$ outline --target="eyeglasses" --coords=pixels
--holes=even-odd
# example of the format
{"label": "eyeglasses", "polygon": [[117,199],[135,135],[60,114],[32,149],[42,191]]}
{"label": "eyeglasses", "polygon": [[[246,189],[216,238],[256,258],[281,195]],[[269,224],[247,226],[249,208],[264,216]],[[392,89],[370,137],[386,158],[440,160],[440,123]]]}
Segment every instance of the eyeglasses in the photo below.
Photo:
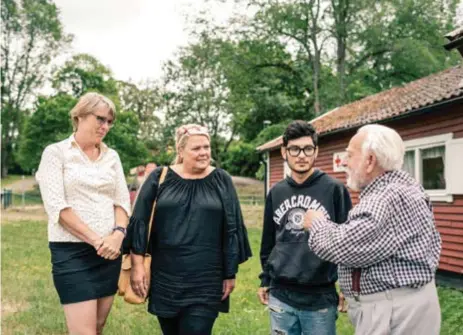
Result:
{"label": "eyeglasses", "polygon": [[287,152],[288,152],[290,156],[294,157],[298,157],[300,155],[301,151],[303,151],[305,156],[308,157],[310,157],[314,155],[316,147],[312,146],[306,146],[302,148],[297,146],[292,146],[287,148]]}
{"label": "eyeglasses", "polygon": [[113,121],[113,119],[109,119],[105,117],[98,115],[94,113],[91,114],[95,116],[95,117],[100,126],[102,126],[106,123],[107,123],[109,128],[112,128],[114,124]]}

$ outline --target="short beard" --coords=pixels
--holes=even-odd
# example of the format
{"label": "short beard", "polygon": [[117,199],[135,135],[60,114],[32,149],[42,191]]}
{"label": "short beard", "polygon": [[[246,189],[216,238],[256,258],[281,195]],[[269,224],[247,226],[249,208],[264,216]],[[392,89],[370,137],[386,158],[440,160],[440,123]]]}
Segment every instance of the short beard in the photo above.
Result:
{"label": "short beard", "polygon": [[346,181],[347,187],[356,192],[360,192],[365,188],[364,184],[360,178],[352,178],[356,176],[353,176],[351,172],[347,177],[347,183]]}
{"label": "short beard", "polygon": [[348,177],[347,180],[347,187],[356,192],[360,192],[360,187],[357,181],[356,183],[353,182],[351,177]]}
{"label": "short beard", "polygon": [[309,172],[313,169],[315,163],[315,159],[309,167],[308,169],[302,170],[296,170],[295,167],[290,164],[288,160],[286,160],[287,163],[292,173],[301,174],[301,175],[305,174]]}

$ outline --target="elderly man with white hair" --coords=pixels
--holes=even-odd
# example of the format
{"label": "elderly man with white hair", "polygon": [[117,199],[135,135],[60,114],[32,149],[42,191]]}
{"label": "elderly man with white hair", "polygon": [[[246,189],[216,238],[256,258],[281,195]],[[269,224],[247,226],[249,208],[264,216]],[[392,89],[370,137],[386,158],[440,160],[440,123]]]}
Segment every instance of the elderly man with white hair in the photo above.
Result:
{"label": "elderly man with white hair", "polygon": [[434,279],[439,260],[442,239],[436,229],[431,203],[422,186],[406,172],[401,170],[405,150],[403,142],[398,133],[392,129],[381,125],[368,125],[361,128],[350,141],[347,150],[347,157],[344,163],[348,174],[347,183],[349,188],[361,192],[359,203],[350,211],[347,221],[341,225],[333,223],[320,212],[311,210],[307,211],[304,226],[310,231],[309,246],[320,258],[339,264],[339,279],[340,287],[349,304],[348,313],[358,335],[401,334],[439,334],[441,321],[440,308]]}

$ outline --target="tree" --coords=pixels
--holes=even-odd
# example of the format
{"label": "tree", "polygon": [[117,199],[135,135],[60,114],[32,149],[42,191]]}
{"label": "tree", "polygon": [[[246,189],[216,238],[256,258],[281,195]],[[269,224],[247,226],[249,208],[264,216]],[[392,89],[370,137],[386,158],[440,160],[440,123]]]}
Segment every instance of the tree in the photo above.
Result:
{"label": "tree", "polygon": [[41,158],[42,153],[46,146],[69,137],[72,132],[72,125],[69,113],[78,100],[70,95],[60,94],[56,96],[49,98],[41,96],[37,100],[34,113],[28,118],[21,133],[17,158],[18,162],[23,170],[30,172],[37,169]]}
{"label": "tree", "polygon": [[347,53],[349,45],[349,41],[352,37],[353,30],[355,26],[357,15],[362,9],[362,7],[365,8],[368,1],[358,0],[331,0],[329,9],[328,9],[333,21],[330,31],[336,42],[336,61],[337,77],[339,88],[338,104],[341,105],[346,101],[346,69]]}
{"label": "tree", "polygon": [[238,176],[242,176],[255,177],[255,173],[259,168],[259,154],[257,153],[254,145],[250,143],[240,141],[238,142],[232,143],[228,151],[224,155],[222,159],[223,163],[223,168],[227,170],[230,174]]}
{"label": "tree", "polygon": [[222,61],[222,65],[230,92],[228,98],[229,103],[240,138],[247,141],[252,141],[262,129],[263,120],[269,120],[275,124],[287,119],[310,118],[312,112],[309,108],[308,95],[304,79],[301,75],[303,70],[299,71],[301,63],[292,61],[291,56],[282,44],[277,42],[264,42],[257,40],[250,40],[244,39],[236,43],[227,41],[227,47],[224,51],[226,61]]}
{"label": "tree", "polygon": [[455,2],[451,0],[447,6],[442,6],[443,2],[428,0],[415,1],[411,0],[389,0],[379,3],[369,3],[356,17],[357,24],[352,34],[348,47],[351,56],[346,66],[348,82],[357,84],[347,88],[352,99],[362,97],[356,91],[362,85],[367,93],[380,91],[415,80],[459,63],[459,59],[453,54],[449,53],[442,47],[445,33],[451,30],[451,24],[455,11]]}
{"label": "tree", "polygon": [[263,129],[258,135],[255,139],[253,143],[256,147],[263,144],[280,136],[282,136],[285,130],[289,124],[292,120],[287,120],[287,121],[277,124],[271,125]]}
{"label": "tree", "polygon": [[139,124],[138,117],[132,112],[121,112],[117,114],[117,118],[114,126],[105,138],[105,142],[108,146],[117,151],[120,157],[124,171],[127,174],[131,168],[153,160],[149,158],[148,151],[143,142],[138,139],[137,135],[139,131]]}
{"label": "tree", "polygon": [[147,144],[152,147],[154,142],[161,140],[162,136],[162,125],[160,120],[155,113],[160,107],[162,103],[162,99],[159,87],[154,83],[149,81],[138,85],[129,82],[119,81],[117,83],[117,87],[122,110],[134,112],[138,117],[140,124],[140,129],[139,138]]}
{"label": "tree", "polygon": [[88,54],[76,54],[69,60],[54,74],[53,83],[53,87],[60,92],[69,94],[75,97],[79,97],[89,91],[96,91],[110,98],[118,105],[118,90],[116,81],[113,77],[111,70],[105,66],[98,60],[94,57]]}
{"label": "tree", "polygon": [[[220,53],[214,40],[204,35],[199,43],[193,44],[180,50],[178,58],[174,61],[169,61],[165,66],[165,83],[167,91],[163,93],[165,97],[164,105],[166,125],[170,130],[182,124],[191,123],[197,123],[208,126],[210,132],[212,152],[214,158],[220,167],[220,152],[225,151],[234,135],[235,130],[230,128],[231,116],[227,98],[228,90],[225,77],[220,65]],[[222,142],[226,135],[228,140],[224,147]]]}
{"label": "tree", "polygon": [[463,26],[463,1],[460,1],[457,7],[456,12],[454,19],[454,23],[455,27],[459,27]]}
{"label": "tree", "polygon": [[284,41],[289,49],[294,49],[295,58],[302,62],[305,68],[312,71],[306,72],[300,77],[306,79],[305,88],[313,97],[313,109],[315,115],[319,115],[322,110],[320,98],[320,82],[322,55],[328,35],[323,19],[326,9],[322,4],[322,0],[309,0],[287,1],[272,0],[272,1],[261,0],[251,1],[252,4],[257,5],[259,9],[250,24],[253,28],[254,32],[258,37],[271,41],[279,40]]}
{"label": "tree", "polygon": [[[49,97],[39,97],[35,107],[35,111],[27,121],[21,134],[18,153],[18,161],[22,169],[29,172],[37,169],[43,151],[47,145],[64,139],[70,136],[72,132],[72,125],[69,113],[76,103],[77,99],[71,95],[60,93],[55,96]],[[138,140],[137,136],[139,125],[137,116],[131,112],[117,112],[116,121],[113,128],[109,132],[104,141],[107,145],[117,151],[120,156],[124,170],[127,174],[131,167],[148,162],[148,153],[146,148],[142,142]]]}
{"label": "tree", "polygon": [[1,152],[2,158],[2,177],[6,176],[12,163],[12,153],[28,106],[32,101],[35,93],[46,81],[50,69],[49,65],[55,56],[62,52],[71,40],[71,36],[64,33],[58,10],[54,3],[48,0],[3,0],[1,4],[1,24],[2,32],[1,55],[1,72],[2,138]]}
{"label": "tree", "polygon": [[244,0],[243,2],[257,10],[251,18],[234,17],[232,22],[241,23],[240,27],[231,33],[225,26],[220,27],[220,34],[233,40],[246,41],[256,41],[269,45],[282,44],[292,56],[281,62],[269,62],[266,66],[283,69],[298,79],[298,86],[304,88],[316,115],[336,107],[388,88],[408,82],[459,63],[457,55],[447,53],[442,47],[444,34],[451,30],[451,23],[455,16],[456,0],[447,0],[438,2],[430,0],[387,0],[379,2],[368,0],[353,1],[349,0]]}

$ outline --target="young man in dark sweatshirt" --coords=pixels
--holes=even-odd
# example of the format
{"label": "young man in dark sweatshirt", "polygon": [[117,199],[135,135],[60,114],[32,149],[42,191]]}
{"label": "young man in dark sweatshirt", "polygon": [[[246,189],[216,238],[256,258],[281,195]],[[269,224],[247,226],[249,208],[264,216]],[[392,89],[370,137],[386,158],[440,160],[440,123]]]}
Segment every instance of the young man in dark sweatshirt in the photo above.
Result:
{"label": "young man in dark sweatshirt", "polygon": [[304,215],[308,209],[316,209],[322,211],[326,217],[335,222],[342,223],[347,219],[348,213],[352,206],[350,197],[346,187],[340,182],[313,167],[318,154],[318,136],[312,125],[303,121],[294,121],[285,129],[281,153],[292,174],[273,186],[267,195],[264,216],[264,223],[260,255],[263,272],[260,274],[261,284],[258,293],[260,301],[268,306],[270,311],[272,334],[297,335],[304,334],[331,335],[336,334],[337,305],[343,303],[336,293],[335,284],[337,280],[337,265],[322,260],[311,251],[308,245],[309,234],[303,229]]}

